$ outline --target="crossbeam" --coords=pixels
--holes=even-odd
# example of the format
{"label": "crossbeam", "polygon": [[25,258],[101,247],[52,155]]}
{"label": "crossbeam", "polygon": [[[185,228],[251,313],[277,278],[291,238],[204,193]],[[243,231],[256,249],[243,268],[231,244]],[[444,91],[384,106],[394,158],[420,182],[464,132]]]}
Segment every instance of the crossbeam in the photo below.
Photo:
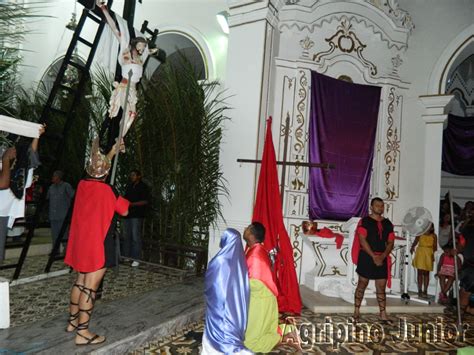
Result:
{"label": "crossbeam", "polygon": [[[295,161],[297,162],[287,162],[287,155],[288,143],[290,128],[290,116],[288,112],[287,114],[284,132],[284,140],[283,157],[283,161],[277,161],[276,164],[282,166],[282,173],[280,185],[280,194],[282,205],[284,200],[284,183],[286,176],[286,166],[305,167],[312,168],[331,169],[335,169],[335,165],[328,163],[310,163]],[[251,163],[258,164],[262,162],[262,160],[252,159],[237,159],[237,163]]]}

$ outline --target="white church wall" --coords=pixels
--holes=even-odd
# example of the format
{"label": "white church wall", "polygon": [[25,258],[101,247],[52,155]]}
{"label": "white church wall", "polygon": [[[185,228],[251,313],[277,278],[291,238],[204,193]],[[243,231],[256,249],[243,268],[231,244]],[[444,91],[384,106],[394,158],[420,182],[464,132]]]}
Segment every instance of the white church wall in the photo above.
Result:
{"label": "white church wall", "polygon": [[[385,24],[381,19],[381,2],[347,1],[341,4],[340,12],[336,11],[338,2],[301,0],[295,5],[284,7],[280,13],[281,49],[276,60],[277,71],[275,89],[275,102],[273,115],[283,123],[289,112],[293,128],[289,147],[298,142],[297,133],[299,126],[298,115],[305,123],[299,138],[306,136],[310,86],[308,77],[310,69],[336,78],[342,74],[350,76],[354,82],[382,86],[382,92],[379,123],[371,194],[380,196],[386,200],[388,210],[386,215],[399,225],[406,210],[413,206],[423,205],[423,191],[432,188],[424,186],[425,162],[425,136],[426,124],[422,117],[425,111],[419,100],[420,95],[438,94],[428,91],[430,77],[439,56],[453,38],[472,22],[473,4],[463,1],[448,4],[437,1],[435,10],[429,1],[410,2],[410,7],[404,7],[407,2],[400,2],[400,14],[415,24],[416,28],[403,40],[403,27],[394,18],[395,26],[385,19]],[[285,183],[286,187],[285,212],[287,227],[292,238],[298,273],[301,283],[302,245],[300,233],[300,222],[307,217],[306,174],[303,169],[292,169]],[[346,56],[327,46],[328,39],[340,30],[344,31],[344,26],[351,29],[366,47],[361,49],[362,57],[346,48]],[[289,160],[300,159],[305,162],[306,149],[299,155],[289,151]],[[321,221],[323,225],[342,232],[340,223]],[[283,155],[281,148],[283,140],[281,136],[278,153],[280,160]],[[410,283],[413,287],[414,273],[410,274]],[[373,74],[371,65],[376,66],[378,73]],[[434,187],[434,199],[439,198]],[[365,10],[361,11],[361,5],[365,5]]]}
{"label": "white church wall", "polygon": [[[280,15],[281,49],[276,60],[277,71],[274,92],[275,96],[274,117],[283,124],[289,114],[291,129],[289,141],[288,160],[306,162],[308,158],[308,130],[311,88],[311,70],[336,78],[346,76],[355,83],[382,86],[379,120],[374,159],[371,195],[383,197],[387,203],[387,215],[392,219],[398,206],[400,177],[400,156],[399,145],[402,122],[401,115],[404,102],[404,94],[409,85],[409,80],[399,77],[398,70],[408,40],[410,21],[407,28],[396,26],[384,11],[363,1],[324,1],[316,2],[302,0],[296,5],[283,8]],[[301,282],[305,282],[313,287],[323,278],[337,275],[344,276],[347,272],[349,245],[347,238],[341,251],[326,247],[315,250],[319,260],[307,260],[308,252],[304,250],[309,244],[303,242],[301,234],[301,221],[308,218],[308,168],[291,167],[285,181],[285,220],[292,239],[297,272]],[[344,221],[318,221],[320,227],[327,227],[348,237],[348,232],[343,227]],[[312,281],[305,277],[308,267],[316,262],[317,272],[312,271]],[[284,138],[280,134],[278,155],[281,160],[284,153],[282,147]],[[315,239],[312,246],[332,243]],[[400,251],[398,247],[393,256],[400,259]],[[398,273],[396,269],[393,277],[398,278]]]}
{"label": "white church wall", "polygon": [[[236,228],[241,232],[251,221],[260,165],[251,163],[237,163],[237,159],[260,159],[265,135],[265,120],[269,114],[269,104],[272,94],[269,90],[273,74],[271,65],[273,61],[271,53],[275,50],[275,38],[277,34],[272,24],[275,20],[273,13],[262,2],[254,2],[248,6],[231,5],[229,45],[226,80],[226,90],[230,96],[228,102],[232,109],[229,113],[230,120],[225,123],[223,143],[221,150],[221,162],[229,193],[230,198],[221,198],[222,210],[225,221],[220,221],[211,231],[208,257],[209,261],[219,250],[220,235],[226,227]],[[279,127],[276,121],[273,125],[274,138]],[[275,144],[279,141],[275,138]],[[254,13],[250,15],[249,11]]]}
{"label": "white church wall", "polygon": [[[209,66],[210,79],[224,79],[226,67],[227,35],[223,33],[216,19],[216,14],[227,9],[226,0],[182,0],[178,1],[160,0],[145,1],[141,4],[137,2],[135,17],[135,27],[140,29],[144,20],[149,20],[149,28],[155,28],[182,32],[193,39],[203,51]],[[25,37],[23,58],[22,81],[26,87],[34,87],[38,83],[49,66],[57,59],[65,54],[69,45],[73,32],[65,28],[74,10],[74,0],[52,0],[42,4],[36,13],[50,17],[39,18],[27,25],[31,32]],[[123,8],[123,0],[113,2],[112,9],[121,15]],[[85,37],[91,39],[94,34],[94,24],[84,29]],[[78,55],[85,59],[88,53],[87,47],[80,45]],[[83,5],[76,4],[78,20],[83,10]],[[37,1],[28,1],[32,3]]]}
{"label": "white church wall", "polygon": [[[423,109],[419,102],[418,97],[422,95],[429,95],[444,94],[444,92],[434,91],[430,84],[437,62],[445,50],[457,36],[472,24],[472,15],[474,11],[474,2],[465,0],[447,2],[439,0],[429,1],[430,0],[414,1],[400,0],[399,3],[401,7],[409,12],[416,26],[410,38],[408,49],[403,63],[400,68],[401,77],[410,78],[411,84],[406,94],[403,112],[403,130],[401,146],[401,171],[403,171],[403,182],[401,186],[401,202],[406,209],[412,206],[420,205],[422,201],[420,193],[423,189],[424,157],[423,153],[425,124],[421,118]],[[441,78],[437,75],[434,80],[437,84]]]}

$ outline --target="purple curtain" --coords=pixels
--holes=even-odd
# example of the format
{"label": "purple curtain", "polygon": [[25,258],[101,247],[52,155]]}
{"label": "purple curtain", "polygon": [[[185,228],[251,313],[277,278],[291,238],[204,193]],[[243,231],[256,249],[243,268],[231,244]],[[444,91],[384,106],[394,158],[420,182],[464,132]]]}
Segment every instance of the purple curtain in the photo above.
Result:
{"label": "purple curtain", "polygon": [[442,170],[446,172],[458,175],[470,176],[474,176],[474,117],[461,117],[449,114],[447,127],[443,133],[442,166]]}
{"label": "purple curtain", "polygon": [[321,162],[334,164],[336,168],[327,171],[317,168],[310,168],[309,195],[309,215],[311,219],[323,219],[346,220],[354,216],[366,216],[368,211],[370,182],[381,90],[381,87],[354,84],[331,78],[312,71],[311,80],[311,106],[309,134],[309,161],[316,163]]}

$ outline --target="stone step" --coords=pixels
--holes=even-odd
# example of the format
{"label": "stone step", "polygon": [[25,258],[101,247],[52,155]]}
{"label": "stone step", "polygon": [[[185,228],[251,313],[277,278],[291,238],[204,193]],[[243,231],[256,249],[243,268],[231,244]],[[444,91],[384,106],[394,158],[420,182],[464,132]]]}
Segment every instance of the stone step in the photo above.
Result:
{"label": "stone step", "polygon": [[91,331],[107,336],[107,341],[101,345],[79,347],[74,344],[74,335],[65,332],[67,314],[29,324],[0,331],[0,350],[9,353],[70,354],[81,354],[85,353],[100,354],[124,354],[137,348],[158,337],[164,337],[175,333],[187,324],[202,320],[204,313],[203,278],[191,278],[181,283],[126,298],[105,303],[98,303],[91,322]]}

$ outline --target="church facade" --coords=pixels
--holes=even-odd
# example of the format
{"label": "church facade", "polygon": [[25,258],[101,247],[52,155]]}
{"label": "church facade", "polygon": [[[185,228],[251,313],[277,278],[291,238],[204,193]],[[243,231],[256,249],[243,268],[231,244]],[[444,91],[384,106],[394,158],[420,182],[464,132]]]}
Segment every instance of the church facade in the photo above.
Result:
{"label": "church facade", "polygon": [[[231,197],[222,199],[224,221],[220,221],[211,233],[209,244],[209,259],[217,252],[220,234],[227,226],[242,230],[251,220],[259,170],[258,165],[237,163],[237,158],[260,159],[262,152],[266,117],[273,116],[273,134],[277,158],[293,162],[308,162],[308,130],[311,90],[311,71],[358,84],[381,86],[380,105],[375,143],[370,195],[383,198],[386,203],[386,214],[401,232],[401,219],[408,209],[415,206],[424,206],[430,210],[437,226],[440,198],[447,190],[472,184],[470,179],[454,179],[442,184],[441,163],[442,133],[449,112],[467,116],[473,114],[472,87],[474,80],[468,81],[470,74],[457,76],[457,84],[452,82],[456,69],[474,54],[474,3],[469,0],[444,1],[440,0],[265,0],[153,1],[145,0],[136,7],[135,25],[138,29],[145,19],[162,34],[170,33],[179,34],[193,42],[203,57],[207,79],[219,79],[230,95],[231,120],[226,123],[221,162]],[[283,210],[286,226],[291,238],[300,283],[304,283],[306,274],[311,271],[317,279],[349,275],[349,246],[346,242],[342,250],[337,250],[328,242],[313,240],[309,244],[302,239],[301,222],[308,219],[308,168],[289,166],[285,174]],[[74,8],[74,2],[53,1],[48,14],[54,17],[43,21],[45,25],[41,32],[28,35],[24,46],[32,51],[24,54],[23,82],[33,86],[66,50],[72,33],[63,28]],[[322,220],[319,224],[346,235],[351,227],[344,221]],[[227,36],[220,28],[214,17],[222,11],[227,11],[230,31]],[[400,273],[400,262],[404,247],[398,246],[394,251],[398,266],[392,270],[396,279]],[[288,117],[290,123],[287,150],[284,152],[284,126]],[[119,13],[123,2],[117,0],[112,8]]]}

